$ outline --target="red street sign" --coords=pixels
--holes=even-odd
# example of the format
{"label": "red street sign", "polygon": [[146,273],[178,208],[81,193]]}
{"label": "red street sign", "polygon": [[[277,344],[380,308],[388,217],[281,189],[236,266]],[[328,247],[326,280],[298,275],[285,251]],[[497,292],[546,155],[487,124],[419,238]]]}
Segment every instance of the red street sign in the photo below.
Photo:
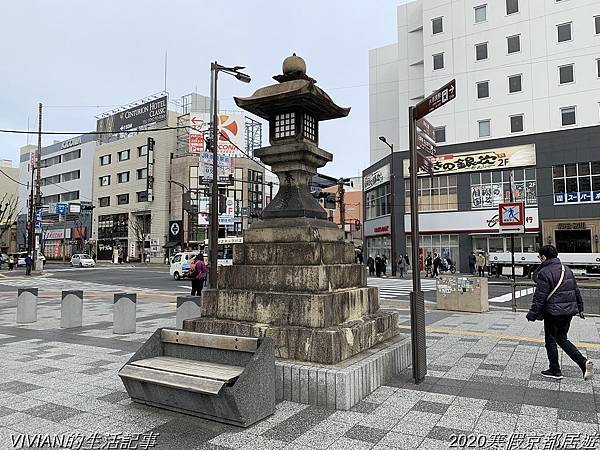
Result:
{"label": "red street sign", "polygon": [[525,218],[524,210],[524,206],[523,202],[505,202],[499,204],[499,226],[523,226]]}
{"label": "red street sign", "polygon": [[442,106],[456,97],[456,90],[455,79],[452,80],[440,89],[416,105],[414,113],[414,119],[417,120],[422,118],[428,114]]}
{"label": "red street sign", "polygon": [[430,138],[432,142],[435,142],[435,132],[434,128],[426,119],[422,118],[417,121],[417,127],[426,135]]}
{"label": "red street sign", "polygon": [[436,148],[434,144],[433,144],[426,138],[421,134],[417,132],[417,147],[422,150],[428,153],[432,156],[436,156]]}

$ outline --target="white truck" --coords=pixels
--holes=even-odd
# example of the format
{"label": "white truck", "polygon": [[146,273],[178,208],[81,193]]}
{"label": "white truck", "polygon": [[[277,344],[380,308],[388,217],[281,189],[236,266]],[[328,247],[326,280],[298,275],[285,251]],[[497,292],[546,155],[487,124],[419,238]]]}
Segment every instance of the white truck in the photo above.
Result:
{"label": "white truck", "polygon": [[[571,268],[571,269],[576,276],[581,276],[600,275],[600,253],[560,253],[559,257],[562,263]],[[515,262],[515,275],[520,276],[526,276],[530,277],[540,264],[537,252],[515,252],[514,258]],[[510,276],[512,273],[512,261],[511,252],[496,252],[489,254],[490,273],[494,273],[498,276],[503,275]]]}

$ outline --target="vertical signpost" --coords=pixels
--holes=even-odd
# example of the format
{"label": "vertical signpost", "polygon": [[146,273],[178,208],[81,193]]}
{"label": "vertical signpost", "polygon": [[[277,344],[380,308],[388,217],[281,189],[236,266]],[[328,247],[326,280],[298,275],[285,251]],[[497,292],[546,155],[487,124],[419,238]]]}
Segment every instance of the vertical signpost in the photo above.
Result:
{"label": "vertical signpost", "polygon": [[411,235],[413,268],[412,273],[413,289],[410,295],[411,333],[413,377],[416,385],[423,381],[427,372],[425,322],[424,296],[420,285],[418,199],[417,178],[419,168],[433,176],[433,166],[429,157],[436,154],[433,126],[423,118],[428,114],[444,105],[456,97],[456,85],[454,79],[440,89],[416,105],[409,107],[409,136],[410,170]]}
{"label": "vertical signpost", "polygon": [[[512,174],[511,172],[510,183],[510,202],[500,203],[498,212],[499,222],[499,232],[505,234],[510,234],[511,240],[511,262],[512,284],[513,298],[514,300],[515,266],[515,262],[514,235],[520,233],[524,233],[525,229],[525,210],[523,202],[514,202],[514,197],[512,183]],[[513,300],[512,310],[516,312],[516,306]]]}

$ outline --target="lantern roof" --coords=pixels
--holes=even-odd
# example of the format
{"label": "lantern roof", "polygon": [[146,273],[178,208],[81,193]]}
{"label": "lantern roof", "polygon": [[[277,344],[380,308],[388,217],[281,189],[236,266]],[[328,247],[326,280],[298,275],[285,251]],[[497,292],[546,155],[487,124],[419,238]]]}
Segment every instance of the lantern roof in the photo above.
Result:
{"label": "lantern roof", "polygon": [[316,86],[316,80],[306,75],[306,65],[303,59],[294,54],[285,59],[282,66],[283,74],[274,76],[278,84],[270,85],[256,90],[252,96],[243,98],[239,97],[234,97],[237,106],[262,118],[268,120],[278,114],[295,111],[301,111],[309,114],[319,121],[334,119],[347,116],[351,109],[337,106],[325,91]]}

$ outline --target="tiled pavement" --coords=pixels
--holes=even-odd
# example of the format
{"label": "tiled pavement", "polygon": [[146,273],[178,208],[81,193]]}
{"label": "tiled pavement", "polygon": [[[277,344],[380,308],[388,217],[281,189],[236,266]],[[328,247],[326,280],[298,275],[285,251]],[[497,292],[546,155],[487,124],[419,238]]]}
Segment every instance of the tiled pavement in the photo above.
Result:
{"label": "tiled pavement", "polygon": [[[173,325],[175,312],[173,304],[138,303],[138,333],[122,336],[112,335],[110,299],[90,299],[86,302],[83,328],[74,330],[59,330],[58,302],[46,300],[40,304],[39,323],[15,327],[15,309],[12,303],[0,300],[0,449],[11,448],[10,436],[21,433],[62,434],[159,433],[156,448],[165,449],[389,449],[448,449],[453,434],[485,436],[486,448],[508,448],[507,439],[523,441],[522,449],[534,435],[543,436],[528,448],[542,448],[546,439],[580,439],[579,445],[565,448],[583,448],[584,435],[597,436],[600,411],[600,377],[585,384],[576,365],[563,359],[565,379],[559,382],[547,381],[538,374],[547,364],[541,337],[541,324],[528,324],[522,314],[495,312],[479,315],[436,312],[428,337],[429,375],[421,385],[414,385],[408,372],[395,377],[350,411],[336,411],[288,402],[279,403],[274,415],[250,428],[243,429],[134,404],[129,399],[116,373],[132,352],[158,327]],[[599,318],[574,319],[571,340],[591,343],[580,349],[600,362]],[[600,440],[595,443],[588,437],[588,448],[600,448]]]}

